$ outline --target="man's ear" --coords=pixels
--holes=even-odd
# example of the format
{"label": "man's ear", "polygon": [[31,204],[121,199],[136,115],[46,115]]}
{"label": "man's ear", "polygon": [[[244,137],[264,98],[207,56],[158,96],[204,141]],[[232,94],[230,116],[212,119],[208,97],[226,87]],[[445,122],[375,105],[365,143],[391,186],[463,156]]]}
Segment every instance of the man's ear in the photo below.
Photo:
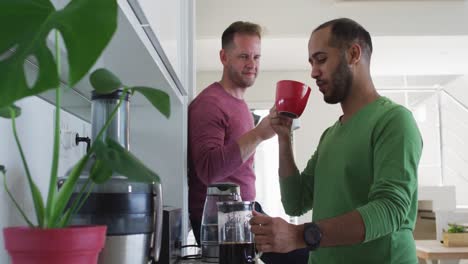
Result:
{"label": "man's ear", "polygon": [[227,60],[227,56],[226,51],[225,49],[221,49],[219,53],[221,63],[224,65],[226,65]]}
{"label": "man's ear", "polygon": [[362,52],[362,50],[359,44],[354,42],[348,50],[349,65],[350,64],[355,64],[359,62],[361,58]]}

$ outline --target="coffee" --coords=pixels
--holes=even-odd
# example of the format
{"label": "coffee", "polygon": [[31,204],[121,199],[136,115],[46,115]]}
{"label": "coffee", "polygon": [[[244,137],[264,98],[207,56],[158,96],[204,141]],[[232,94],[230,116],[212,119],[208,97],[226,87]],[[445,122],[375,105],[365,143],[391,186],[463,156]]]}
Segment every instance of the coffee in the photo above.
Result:
{"label": "coffee", "polygon": [[290,118],[294,118],[292,119],[299,117],[295,114],[290,112],[283,111],[280,111],[279,114],[282,115],[286,116]]}
{"label": "coffee", "polygon": [[255,247],[254,243],[237,243],[233,242],[229,243],[225,242],[220,244],[219,253],[219,264],[242,264],[255,263]]}

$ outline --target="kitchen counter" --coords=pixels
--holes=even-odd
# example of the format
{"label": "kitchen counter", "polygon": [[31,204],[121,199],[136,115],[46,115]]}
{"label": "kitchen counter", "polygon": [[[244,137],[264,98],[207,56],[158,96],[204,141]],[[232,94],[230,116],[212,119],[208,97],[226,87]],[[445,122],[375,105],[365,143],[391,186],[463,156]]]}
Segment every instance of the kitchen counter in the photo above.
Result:
{"label": "kitchen counter", "polygon": [[181,260],[176,263],[179,264],[198,264],[207,263],[205,262],[201,262],[203,261],[196,259],[198,260]]}
{"label": "kitchen counter", "polygon": [[[210,262],[204,262],[200,259],[194,259],[190,260],[180,260],[176,263],[179,264],[209,264]],[[217,263],[213,263],[211,262],[211,264],[215,264]]]}
{"label": "kitchen counter", "polygon": [[[215,264],[217,263],[213,263],[205,262],[201,261],[201,259],[198,259],[194,260],[181,260],[176,263],[179,264]],[[264,263],[260,260],[256,263],[258,264],[262,264]]]}

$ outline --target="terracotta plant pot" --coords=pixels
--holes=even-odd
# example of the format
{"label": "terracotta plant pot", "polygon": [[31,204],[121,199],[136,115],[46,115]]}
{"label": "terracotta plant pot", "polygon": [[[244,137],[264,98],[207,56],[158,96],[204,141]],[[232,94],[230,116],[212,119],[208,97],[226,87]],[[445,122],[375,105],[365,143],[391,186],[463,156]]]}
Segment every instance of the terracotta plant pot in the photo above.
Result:
{"label": "terracotta plant pot", "polygon": [[106,226],[77,226],[73,227],[56,229],[46,229],[23,227],[11,227],[3,229],[6,250],[8,251],[11,258],[12,264],[96,264],[99,253],[104,246],[106,234]]}

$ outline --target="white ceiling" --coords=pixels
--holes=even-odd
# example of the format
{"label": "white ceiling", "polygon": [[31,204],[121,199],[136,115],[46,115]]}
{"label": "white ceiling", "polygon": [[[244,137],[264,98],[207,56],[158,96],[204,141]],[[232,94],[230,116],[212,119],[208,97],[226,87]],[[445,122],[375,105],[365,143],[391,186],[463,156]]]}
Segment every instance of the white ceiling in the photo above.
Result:
{"label": "white ceiling", "polygon": [[[468,1],[458,0],[431,1],[427,0],[406,1],[402,0],[291,0],[196,0],[197,71],[216,71],[221,70],[218,54],[220,47],[220,37],[224,29],[231,23],[238,20],[252,21],[261,24],[265,31],[262,41],[262,51],[261,70],[266,71],[296,71],[309,70],[307,59],[307,44],[310,32],[321,23],[334,18],[347,17],[354,19],[368,29],[373,38],[374,50],[371,66],[373,75],[385,80],[391,77],[403,80],[413,77],[428,76],[436,85],[453,78],[449,76],[468,75]],[[416,78],[422,81],[426,78]]]}

